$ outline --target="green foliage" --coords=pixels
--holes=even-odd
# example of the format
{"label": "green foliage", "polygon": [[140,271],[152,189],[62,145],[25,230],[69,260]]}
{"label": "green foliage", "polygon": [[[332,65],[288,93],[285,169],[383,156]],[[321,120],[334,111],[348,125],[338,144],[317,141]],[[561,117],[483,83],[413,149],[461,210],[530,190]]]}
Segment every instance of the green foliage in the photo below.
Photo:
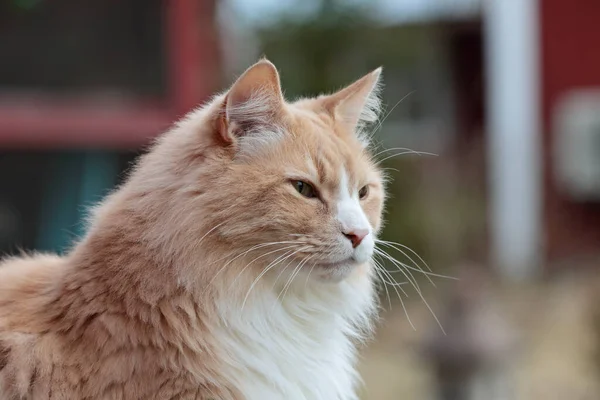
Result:
{"label": "green foliage", "polygon": [[402,70],[410,66],[421,50],[421,44],[428,33],[426,28],[419,26],[391,27],[380,27],[370,16],[366,7],[329,0],[321,1],[318,11],[307,18],[299,19],[292,15],[283,15],[271,25],[258,31],[262,52],[278,66],[282,73],[283,85],[286,89],[286,95],[291,98],[299,96],[320,93],[344,86],[356,78],[381,65],[392,70]]}
{"label": "green foliage", "polygon": [[42,0],[13,0],[12,3],[14,8],[24,10],[31,10],[33,9],[41,3],[42,3]]}
{"label": "green foliage", "polygon": [[410,247],[418,253],[423,254],[427,248],[427,236],[426,227],[423,221],[424,214],[423,203],[419,201],[419,169],[418,160],[397,159],[384,164],[384,168],[391,168],[395,169],[390,173],[393,178],[387,188],[388,199],[384,216],[386,223],[381,237],[385,240],[398,242]]}

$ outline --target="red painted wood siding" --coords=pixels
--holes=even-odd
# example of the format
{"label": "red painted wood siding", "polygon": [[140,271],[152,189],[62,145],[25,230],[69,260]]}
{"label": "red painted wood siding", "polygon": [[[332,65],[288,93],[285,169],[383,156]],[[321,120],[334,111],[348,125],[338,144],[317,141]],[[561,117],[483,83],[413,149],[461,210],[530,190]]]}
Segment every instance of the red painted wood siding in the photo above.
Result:
{"label": "red painted wood siding", "polygon": [[552,118],[553,110],[563,94],[573,89],[600,85],[600,0],[538,0],[540,9],[541,37],[541,65],[543,136],[544,148],[544,176],[546,249],[550,260],[600,252],[600,204],[577,204],[558,191],[554,183],[552,152]]}
{"label": "red painted wood siding", "polygon": [[168,97],[159,101],[146,99],[140,99],[132,104],[113,106],[95,106],[74,100],[62,101],[49,95],[42,100],[28,99],[0,98],[0,148],[120,148],[137,148],[146,144],[155,136],[161,133],[172,123],[209,96],[218,86],[220,76],[215,17],[216,0],[165,0],[165,17],[167,21],[164,43],[167,47],[168,83]]}

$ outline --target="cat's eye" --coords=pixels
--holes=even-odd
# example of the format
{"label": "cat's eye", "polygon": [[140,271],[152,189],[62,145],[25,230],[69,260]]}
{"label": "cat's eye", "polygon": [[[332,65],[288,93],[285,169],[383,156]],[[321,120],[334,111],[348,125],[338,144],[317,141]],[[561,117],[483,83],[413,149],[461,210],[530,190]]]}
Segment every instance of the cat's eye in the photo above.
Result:
{"label": "cat's eye", "polygon": [[316,192],[313,186],[303,181],[297,180],[293,181],[292,182],[293,186],[295,187],[296,191],[305,197],[310,198],[312,198],[316,197]]}
{"label": "cat's eye", "polygon": [[359,197],[361,200],[366,198],[369,192],[369,189],[367,185],[364,185],[359,191]]}

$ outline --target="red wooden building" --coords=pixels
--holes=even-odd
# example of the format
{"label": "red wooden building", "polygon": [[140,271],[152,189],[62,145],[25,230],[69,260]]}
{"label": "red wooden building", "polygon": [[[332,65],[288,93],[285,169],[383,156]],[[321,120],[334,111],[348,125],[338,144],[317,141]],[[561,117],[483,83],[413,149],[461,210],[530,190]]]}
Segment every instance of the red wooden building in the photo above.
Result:
{"label": "red wooden building", "polygon": [[[489,198],[489,215],[490,251],[493,261],[508,275],[519,277],[535,275],[542,266],[549,267],[559,264],[573,266],[573,261],[596,259],[600,254],[600,26],[600,2],[584,0],[527,0],[515,1],[493,0],[482,2],[482,21],[480,30],[476,25],[457,36],[464,38],[454,54],[464,54],[455,67],[462,77],[458,82],[459,131],[466,143],[472,141],[473,132],[480,125],[485,127],[487,183]],[[482,54],[482,63],[464,61],[478,52]],[[479,112],[478,99],[484,100],[484,113]],[[483,84],[478,86],[479,75]]]}
{"label": "red wooden building", "polygon": [[466,21],[447,21],[442,24],[442,36],[450,56],[449,67],[454,85],[455,133],[454,152],[464,179],[472,175],[481,176],[481,185],[486,187],[488,219],[487,227],[488,235],[479,241],[493,262],[504,274],[518,279],[551,270],[556,266],[597,265],[600,254],[600,22],[600,2],[584,0],[565,1],[559,0],[481,1],[481,14],[472,16]]}
{"label": "red wooden building", "polygon": [[[556,154],[562,151],[556,137],[559,133],[558,121],[561,103],[570,95],[580,90],[600,90],[600,2],[584,0],[563,1],[559,0],[539,0],[540,26],[540,55],[542,143],[543,153],[544,242],[549,259],[563,259],[578,255],[586,255],[597,256],[600,252],[600,204],[597,199],[575,199],[562,189],[557,179],[558,160]],[[572,130],[565,135],[576,135]],[[598,147],[598,157],[600,160],[600,147]],[[596,108],[596,112],[600,115],[600,108]]]}
{"label": "red wooden building", "polygon": [[[156,51],[160,58],[153,61],[162,65],[163,76],[154,78],[165,83],[160,93],[131,95],[116,105],[99,97],[94,90],[99,88],[84,81],[77,87],[52,89],[22,86],[0,91],[0,148],[128,147],[139,147],[172,123],[173,119],[192,108],[214,91],[218,81],[218,58],[214,0],[108,1],[93,6],[74,0],[62,0],[50,2],[41,2],[40,9],[15,11],[11,15],[5,14],[6,21],[0,22],[0,33],[16,39],[20,44],[18,35],[52,35],[52,29],[60,30],[59,24],[67,24],[65,36],[79,34],[88,29],[73,20],[79,17],[92,25],[95,18],[105,18],[106,24],[99,29],[108,29],[121,18],[128,22],[140,24],[149,20],[154,21],[157,25],[136,33],[149,36],[140,40],[155,39],[149,46],[161,46]],[[46,24],[47,31],[29,31],[27,24],[42,18],[51,18]],[[128,63],[126,54],[113,54],[115,66]],[[19,53],[40,52],[38,47],[19,48]],[[129,15],[122,16],[123,8],[130,10]],[[5,54],[3,64],[13,54]],[[148,14],[154,14],[152,18],[143,19]],[[23,40],[22,46],[29,46],[28,42]],[[111,50],[107,49],[104,55],[110,55]],[[44,74],[43,70],[36,73]]]}
{"label": "red wooden building", "polygon": [[219,87],[219,54],[215,18],[216,0],[111,0],[91,3],[74,0],[28,2],[3,2],[0,6],[0,208],[0,251],[14,251],[17,247],[61,250],[81,231],[82,206],[96,201],[117,183],[120,175],[137,151],[181,116],[204,100]]}

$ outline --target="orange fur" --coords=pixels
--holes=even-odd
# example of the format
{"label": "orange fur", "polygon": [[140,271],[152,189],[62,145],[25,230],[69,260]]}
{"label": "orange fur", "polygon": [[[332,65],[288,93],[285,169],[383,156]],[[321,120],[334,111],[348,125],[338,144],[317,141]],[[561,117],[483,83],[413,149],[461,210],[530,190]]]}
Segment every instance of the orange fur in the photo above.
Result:
{"label": "orange fur", "polygon": [[[193,112],[158,140],[152,151],[142,157],[126,183],[93,210],[88,233],[65,257],[42,255],[6,259],[0,266],[0,399],[245,399],[246,395],[232,377],[223,372],[232,356],[224,349],[219,335],[228,321],[222,304],[238,307],[249,294],[249,288],[267,264],[283,252],[266,253],[279,247],[260,247],[261,243],[296,240],[306,248],[290,258],[299,262],[309,255],[327,261],[328,250],[341,234],[333,216],[341,171],[346,171],[350,187],[369,185],[369,196],[360,204],[375,233],[380,227],[384,190],[380,174],[355,133],[362,118],[356,111],[366,106],[366,85],[375,86],[372,74],[336,95],[286,103],[280,94],[278,74],[271,64],[263,60],[248,71],[230,91]],[[301,197],[289,183],[289,177],[315,180],[321,201]],[[369,283],[372,278],[369,264],[357,265],[346,279]],[[254,292],[270,290],[275,279],[259,282]],[[328,269],[318,267],[312,274],[326,278]],[[250,262],[262,254],[264,259]]]}

